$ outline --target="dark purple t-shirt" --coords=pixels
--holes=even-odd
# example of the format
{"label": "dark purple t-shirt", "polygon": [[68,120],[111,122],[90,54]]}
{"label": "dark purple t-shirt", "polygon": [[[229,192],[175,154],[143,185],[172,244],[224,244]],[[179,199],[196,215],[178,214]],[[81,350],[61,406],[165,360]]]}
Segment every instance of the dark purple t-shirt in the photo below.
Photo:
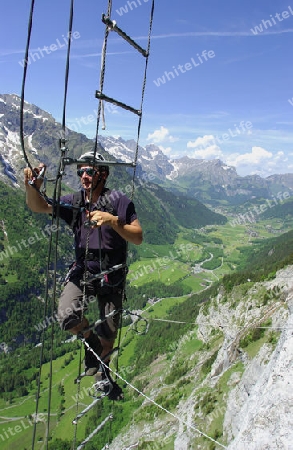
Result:
{"label": "dark purple t-shirt", "polygon": [[[99,256],[99,249],[102,250],[103,256],[107,255],[102,266],[102,271],[116,264],[125,262],[126,256],[126,242],[111,226],[105,225],[98,228],[94,228],[84,227],[84,222],[87,221],[86,212],[83,210],[79,215],[74,231],[76,259],[80,264],[83,260],[82,251],[86,249],[88,244],[88,252],[95,251],[96,255]],[[136,211],[133,203],[126,195],[119,191],[111,191],[106,189],[99,199],[98,204],[92,204],[90,209],[88,203],[84,202],[85,209],[93,211],[96,210],[107,211],[109,207],[107,205],[111,204],[114,215],[120,216],[118,218],[126,224],[132,223],[137,217]],[[61,218],[70,224],[72,220],[72,210],[68,205],[74,204],[74,194],[68,194],[60,198],[61,205],[59,214]],[[87,268],[92,272],[99,272],[101,269],[98,261],[87,261]],[[83,199],[85,200],[85,192],[82,190]],[[108,201],[105,201],[105,196],[108,196]],[[64,207],[62,205],[66,204],[68,206]]]}

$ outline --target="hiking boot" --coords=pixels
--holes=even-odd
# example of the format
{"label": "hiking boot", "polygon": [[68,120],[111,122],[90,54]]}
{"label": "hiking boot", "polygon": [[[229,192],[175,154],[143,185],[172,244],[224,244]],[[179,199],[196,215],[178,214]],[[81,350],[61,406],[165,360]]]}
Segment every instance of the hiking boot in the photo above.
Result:
{"label": "hiking boot", "polygon": [[122,389],[120,387],[111,377],[109,368],[108,368],[104,366],[103,368],[102,377],[103,380],[108,380],[111,386],[111,388],[107,395],[110,400],[118,401],[123,399],[124,398]]}
{"label": "hiking boot", "polygon": [[95,387],[97,391],[103,391],[104,394],[107,395],[110,400],[118,401],[124,398],[122,390],[118,384],[113,380],[110,374],[109,366],[102,364],[101,363],[99,369],[95,375],[96,383]]}
{"label": "hiking boot", "polygon": [[96,381],[100,381],[108,379],[109,371],[108,367],[103,364],[107,364],[108,363],[101,364],[103,363],[100,363],[97,371],[95,375],[95,377]]}
{"label": "hiking boot", "polygon": [[84,357],[85,375],[87,376],[91,376],[95,375],[98,371],[100,366],[100,362],[94,354],[95,352],[99,357],[101,354],[103,349],[100,341],[97,335],[93,333],[91,333],[91,335],[86,340],[86,341],[90,347],[90,349],[85,346],[85,359]]}
{"label": "hiking boot", "polygon": [[108,395],[108,398],[111,400],[118,401],[123,399],[124,397],[123,392],[121,388],[116,382],[111,379],[112,388]]}

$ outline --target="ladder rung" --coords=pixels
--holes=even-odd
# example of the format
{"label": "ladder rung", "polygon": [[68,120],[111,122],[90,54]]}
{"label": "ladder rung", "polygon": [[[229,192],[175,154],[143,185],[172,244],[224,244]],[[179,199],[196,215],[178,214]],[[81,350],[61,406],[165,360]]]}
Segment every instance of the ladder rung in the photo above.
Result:
{"label": "ladder rung", "polygon": [[124,39],[137,50],[145,57],[149,56],[149,52],[141,47],[121,29],[117,26],[116,21],[112,21],[109,17],[104,14],[102,16],[102,20],[104,24],[108,26],[110,29],[114,31]]}
{"label": "ladder rung", "polygon": [[[93,281],[95,280],[104,278],[104,276],[121,269],[127,267],[126,263],[122,263],[112,266],[112,267],[97,274],[93,275],[89,277],[84,281],[80,281],[81,285],[85,285],[89,284]],[[86,256],[85,254],[85,258],[86,260]]]}
{"label": "ladder rung", "polygon": [[[136,167],[136,163],[134,162],[112,161],[103,160],[103,161],[102,165],[117,166],[119,165],[131,167]],[[66,157],[64,158],[63,159],[63,164],[66,165],[80,164],[83,162],[79,159],[67,157]],[[94,160],[90,160],[86,161],[89,162],[93,164],[96,163],[96,160],[92,159]],[[53,181],[55,180],[50,180]]]}
{"label": "ladder rung", "polygon": [[111,413],[110,415],[106,417],[102,423],[84,440],[77,448],[77,450],[79,450],[83,449],[87,442],[88,443],[94,435],[98,433],[109,420],[113,419],[113,417]]}
{"label": "ladder rung", "polygon": [[112,103],[124,109],[134,113],[135,114],[139,116],[141,116],[142,113],[141,110],[136,109],[119,101],[105,95],[100,91],[96,91],[96,98]]}
{"label": "ladder rung", "polygon": [[95,399],[94,400],[90,405],[89,405],[73,419],[72,424],[76,425],[79,419],[80,419],[89,411],[98,403],[98,401],[102,400],[103,397],[99,397]]}

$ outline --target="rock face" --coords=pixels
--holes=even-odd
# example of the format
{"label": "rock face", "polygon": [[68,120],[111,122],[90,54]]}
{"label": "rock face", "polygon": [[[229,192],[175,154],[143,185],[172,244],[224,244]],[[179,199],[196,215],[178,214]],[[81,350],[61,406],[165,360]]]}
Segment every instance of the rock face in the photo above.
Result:
{"label": "rock face", "polygon": [[[181,338],[172,360],[162,359],[161,363],[165,362],[165,369],[161,369],[160,373],[168,372],[169,368],[180,356],[184,342],[190,342],[196,334],[206,345],[208,352],[197,352],[191,356],[190,372],[186,376],[193,381],[187,396],[180,399],[176,407],[163,416],[154,416],[153,420],[135,422],[124,428],[123,432],[109,445],[110,450],[127,450],[132,448],[188,450],[203,450],[223,448],[230,450],[293,450],[293,265],[278,272],[273,281],[248,285],[248,289],[240,301],[236,301],[243,293],[240,288],[234,290],[231,297],[222,292],[212,299],[209,307],[203,306],[197,320],[198,328]],[[271,320],[265,339],[258,341],[254,356],[248,353],[247,347],[241,348],[242,340],[253,328],[262,327],[267,319]],[[217,329],[217,337],[222,336],[216,358],[206,378],[200,378],[202,364],[215,349],[211,346]],[[157,388],[146,393],[152,398],[156,399],[158,394],[164,395],[167,391],[163,375],[155,382],[155,364],[145,376],[154,381]],[[203,392],[213,395],[228,388],[220,404],[214,403],[211,411],[207,411],[208,398]],[[207,425],[220,418],[223,428],[223,434],[215,436]],[[264,294],[278,292],[276,296],[271,295],[269,302],[263,302]],[[178,379],[172,389],[174,394],[184,379]],[[219,387],[224,375],[227,380],[224,387]],[[269,340],[270,333],[274,333],[275,341]],[[206,433],[205,440],[202,432]]]}
{"label": "rock face", "polygon": [[282,332],[276,348],[268,361],[268,352],[264,345],[257,356],[248,366],[238,385],[230,392],[224,425],[227,434],[228,442],[233,439],[227,449],[232,450],[264,450],[268,449],[293,450],[293,288],[292,267],[280,272],[276,281],[285,282],[288,290],[286,301],[289,311],[289,316]]}

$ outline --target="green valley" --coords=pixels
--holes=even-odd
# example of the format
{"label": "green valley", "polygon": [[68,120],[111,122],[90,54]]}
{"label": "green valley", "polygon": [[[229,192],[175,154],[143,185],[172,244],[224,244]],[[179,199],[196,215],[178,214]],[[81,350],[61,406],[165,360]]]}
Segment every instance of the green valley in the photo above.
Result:
{"label": "green valley", "polygon": [[[131,424],[143,430],[145,424],[165,415],[164,411],[148,401],[143,395],[150,396],[160,405],[175,414],[182,399],[188,398],[197,382],[200,386],[194,410],[199,414],[199,427],[218,439],[222,437],[222,423],[227,389],[226,382],[233,373],[243,373],[243,365],[238,361],[222,375],[215,393],[204,384],[224,340],[219,329],[214,328],[209,338],[199,338],[197,318],[201,314],[208,314],[208,309],[220,291],[224,292],[222,300],[237,306],[253,284],[272,279],[278,270],[293,262],[293,219],[288,213],[282,223],[277,217],[264,218],[255,223],[232,223],[232,212],[228,220],[220,220],[208,225],[184,226],[184,220],[175,222],[172,209],[169,216],[176,232],[162,243],[156,231],[160,227],[162,218],[154,224],[148,219],[149,238],[138,248],[129,247],[129,269],[125,310],[135,311],[140,317],[137,323],[125,314],[121,335],[118,371],[125,395],[123,402],[113,404],[105,397],[76,427],[71,423],[76,414],[92,401],[87,389],[93,381],[89,378],[83,379],[80,385],[74,384],[82,354],[79,341],[64,342],[69,336],[61,332],[54,320],[44,324],[43,298],[45,289],[48,239],[44,232],[48,223],[47,218],[30,213],[24,204],[23,193],[5,188],[2,184],[1,191],[2,231],[1,235],[0,272],[1,295],[0,304],[0,329],[1,333],[0,376],[1,395],[0,406],[0,441],[2,450],[27,450],[31,447],[36,399],[40,349],[39,345],[43,322],[45,329],[44,360],[41,373],[41,387],[36,434],[36,449],[45,448],[47,415],[50,410],[50,450],[69,450],[75,434],[78,443],[104,418],[113,411],[114,419],[87,444],[86,450],[103,449],[109,440]],[[62,279],[71,256],[71,233],[63,227],[58,251],[57,296],[60,291]],[[274,345],[278,336],[267,333],[258,336],[251,334],[246,341],[241,341],[252,358],[260,344],[266,341]],[[278,297],[278,292],[268,297],[259,289],[259,307],[264,308]],[[52,378],[49,377],[52,327],[54,331]],[[139,449],[151,449],[145,435],[139,442]],[[53,266],[49,264],[49,291],[52,295]],[[166,450],[172,449],[174,436],[159,447]],[[202,435],[199,439],[205,449],[212,448]],[[96,319],[97,309],[91,304],[90,317]],[[146,200],[139,199],[137,207],[144,208]],[[209,424],[205,423],[200,412],[210,417]],[[138,332],[144,330],[146,322],[149,326],[147,334]],[[48,393],[52,385],[52,396],[50,404]],[[115,355],[111,367],[115,371]]]}

